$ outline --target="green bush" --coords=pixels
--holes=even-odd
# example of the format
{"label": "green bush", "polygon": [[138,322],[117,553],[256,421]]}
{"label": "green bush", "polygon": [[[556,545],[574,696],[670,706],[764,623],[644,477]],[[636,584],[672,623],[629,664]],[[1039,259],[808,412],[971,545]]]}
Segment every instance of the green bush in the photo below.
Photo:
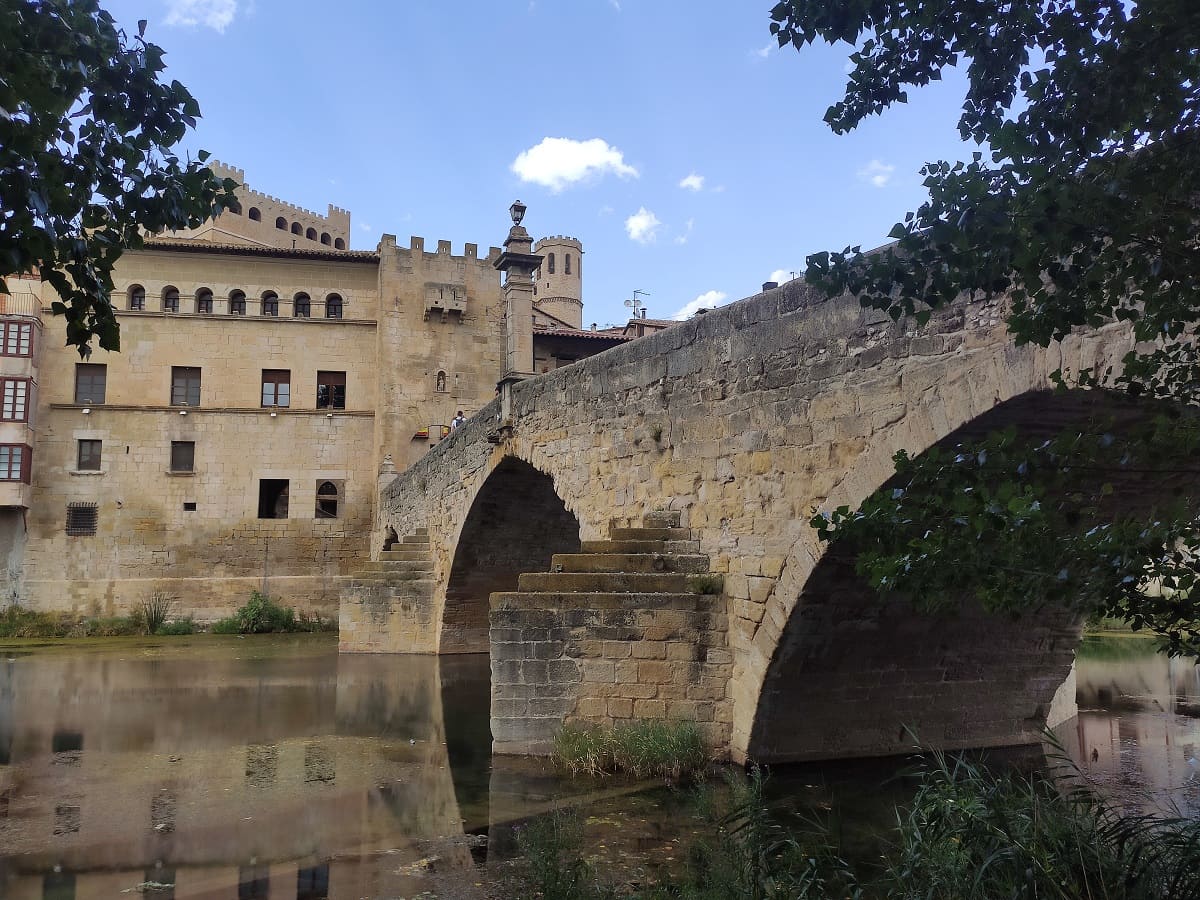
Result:
{"label": "green bush", "polygon": [[160,625],[154,632],[155,635],[164,636],[182,636],[195,634],[198,630],[192,618],[188,618],[180,619]]}
{"label": "green bush", "polygon": [[0,638],[42,638],[67,636],[75,626],[75,622],[63,614],[53,614],[32,611],[17,605],[12,605],[0,612]]}
{"label": "green bush", "polygon": [[237,610],[232,617],[221,619],[213,623],[210,630],[215,634],[245,634],[315,632],[337,631],[337,621],[301,612],[298,616],[293,609],[280,606],[264,593],[254,591],[249,602]]}
{"label": "green bush", "polygon": [[626,773],[639,777],[662,777],[672,781],[703,777],[708,767],[708,753],[699,727],[693,722],[674,720],[642,720],[607,728],[586,724],[566,724],[556,735],[554,749],[557,760],[572,773],[596,776]]}
{"label": "green bush", "polygon": [[138,611],[143,622],[147,634],[158,634],[167,621],[171,611],[175,604],[175,599],[162,592],[156,591],[147,599],[142,600]]}

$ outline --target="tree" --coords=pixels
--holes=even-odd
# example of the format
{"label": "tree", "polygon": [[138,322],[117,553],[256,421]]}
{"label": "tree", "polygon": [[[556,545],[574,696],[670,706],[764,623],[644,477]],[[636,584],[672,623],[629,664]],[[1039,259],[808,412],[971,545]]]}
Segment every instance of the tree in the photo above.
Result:
{"label": "tree", "polygon": [[110,303],[113,266],[123,251],[143,245],[143,234],[196,226],[215,212],[234,204],[232,180],[217,178],[204,164],[208,154],[200,153],[197,160],[182,161],[170,151],[197,122],[199,104],[179,81],[162,82],[163,49],[142,39],[146,22],[139,23],[139,34],[131,41],[95,0],[0,0],[0,177],[0,291],[6,291],[5,276],[35,272],[59,294],[52,310],[66,319],[66,340],[87,357],[93,336],[104,350],[119,350],[119,326]]}
{"label": "tree", "polygon": [[[1195,343],[1200,312],[1200,251],[1196,242],[1200,185],[1200,5],[1191,0],[1037,0],[791,0],[774,5],[771,28],[781,47],[844,42],[853,48],[846,93],[824,116],[834,132],[844,133],[955,67],[966,71],[967,88],[958,125],[961,136],[979,146],[969,162],[933,162],[922,169],[930,198],[890,231],[895,243],[867,254],[858,247],[810,256],[806,278],[834,295],[848,291],[867,305],[924,324],[933,311],[969,296],[1007,295],[1007,325],[1016,342],[1046,346],[1082,328],[1127,321],[1140,343],[1116,371],[1056,372],[1061,387],[1120,392],[1143,411],[1119,432],[1098,419],[1046,443],[1009,432],[951,452],[897,457],[897,486],[855,511],[842,509],[813,521],[825,538],[850,541],[859,550],[858,567],[879,588],[911,593],[937,605],[967,578],[988,607],[1017,611],[1048,602],[1073,604],[1083,612],[1115,615],[1162,635],[1171,651],[1200,653],[1200,536],[1195,525],[1197,420],[1200,366]],[[1129,511],[1113,500],[1114,484],[1132,474],[1178,479],[1175,502]]]}

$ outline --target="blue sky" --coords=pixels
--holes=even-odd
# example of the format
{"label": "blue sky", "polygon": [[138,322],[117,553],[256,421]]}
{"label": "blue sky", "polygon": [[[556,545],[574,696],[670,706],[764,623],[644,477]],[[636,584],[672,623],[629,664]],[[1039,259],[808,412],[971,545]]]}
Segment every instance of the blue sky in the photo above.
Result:
{"label": "blue sky", "polygon": [[813,251],[882,243],[889,228],[922,199],[919,170],[925,160],[967,156],[955,129],[962,86],[956,78],[913,93],[909,104],[870,121],[848,136],[835,136],[821,121],[826,107],[841,95],[848,47],[778,51],[768,31],[770,0],[415,0],[311,2],[307,0],[111,0],[105,5],[132,32],[139,17],[151,20],[147,36],[167,50],[168,75],[185,83],[200,102],[204,118],[185,144],[243,168],[252,187],[320,212],[331,202],[352,211],[353,249],[373,249],[382,233],[450,240],[457,254],[465,242],[500,245],[508,228],[507,206],[518,197],[530,207],[525,224],[533,235],[570,234],[583,240],[585,323],[617,323],[628,317],[623,301],[642,289],[651,317],[667,318],[694,307],[751,295],[774,274],[800,270]]}

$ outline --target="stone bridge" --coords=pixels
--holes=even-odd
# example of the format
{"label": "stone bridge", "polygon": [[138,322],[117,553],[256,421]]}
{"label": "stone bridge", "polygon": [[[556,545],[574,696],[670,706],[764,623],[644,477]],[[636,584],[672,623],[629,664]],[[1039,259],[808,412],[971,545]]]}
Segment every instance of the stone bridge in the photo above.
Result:
{"label": "stone bridge", "polygon": [[[1120,328],[1090,332],[1048,349],[1012,346],[997,301],[958,304],[915,332],[845,297],[827,301],[798,280],[559,370],[520,382],[399,476],[383,476],[373,556],[411,580],[391,583],[385,571],[347,591],[342,602],[342,649],[440,653],[492,651],[492,732],[498,752],[540,752],[565,718],[604,721],[666,715],[701,721],[716,749],[736,760],[780,761],[907,752],[914,739],[947,749],[1031,743],[1048,722],[1073,714],[1073,660],[1080,624],[1055,613],[1013,622],[970,607],[952,617],[919,617],[906,603],[882,601],[854,575],[852,561],[825,549],[808,523],[813,511],[860,503],[889,482],[896,450],[915,453],[997,425],[1053,429],[1108,399],[1105,394],[1050,391],[1049,372],[1113,363],[1130,347]],[[641,572],[586,583],[584,572]],[[383,551],[388,534],[407,542]]]}

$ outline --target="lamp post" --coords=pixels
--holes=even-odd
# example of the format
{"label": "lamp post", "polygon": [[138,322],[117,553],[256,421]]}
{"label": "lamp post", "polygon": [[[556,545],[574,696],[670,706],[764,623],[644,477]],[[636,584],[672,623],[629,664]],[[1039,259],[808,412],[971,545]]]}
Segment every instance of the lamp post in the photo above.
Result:
{"label": "lamp post", "polygon": [[532,239],[522,224],[527,207],[518,200],[510,206],[509,211],[513,224],[504,243],[504,249],[493,265],[504,274],[503,292],[505,301],[506,345],[505,369],[498,383],[501,394],[501,422],[508,423],[511,417],[511,384],[532,376],[534,367],[533,350],[533,273],[541,264],[542,256],[532,253]]}

